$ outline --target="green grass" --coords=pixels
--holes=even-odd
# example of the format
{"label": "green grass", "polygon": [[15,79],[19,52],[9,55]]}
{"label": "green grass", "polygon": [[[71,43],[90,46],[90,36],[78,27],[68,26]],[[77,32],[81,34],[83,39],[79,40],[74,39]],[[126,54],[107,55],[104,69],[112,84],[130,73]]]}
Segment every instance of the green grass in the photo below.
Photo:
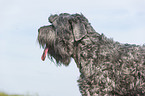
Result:
{"label": "green grass", "polygon": [[12,94],[10,94],[3,92],[0,91],[0,96],[39,96],[37,93],[32,95],[31,95],[28,93],[24,95]]}
{"label": "green grass", "polygon": [[3,92],[0,92],[0,96],[25,96],[23,95],[18,95],[14,94],[14,95],[7,94]]}

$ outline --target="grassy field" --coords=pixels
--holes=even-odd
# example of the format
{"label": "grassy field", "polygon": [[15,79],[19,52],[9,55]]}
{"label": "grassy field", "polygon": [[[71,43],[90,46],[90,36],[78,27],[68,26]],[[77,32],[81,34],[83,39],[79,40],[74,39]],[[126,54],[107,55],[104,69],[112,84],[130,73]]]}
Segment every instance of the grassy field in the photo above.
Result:
{"label": "grassy field", "polygon": [[14,95],[7,94],[3,92],[0,92],[0,96],[25,96],[23,95],[18,95],[14,94]]}
{"label": "grassy field", "polygon": [[28,93],[24,95],[12,94],[8,94],[4,92],[1,92],[0,90],[0,96],[38,96],[40,95],[36,94],[31,95]]}

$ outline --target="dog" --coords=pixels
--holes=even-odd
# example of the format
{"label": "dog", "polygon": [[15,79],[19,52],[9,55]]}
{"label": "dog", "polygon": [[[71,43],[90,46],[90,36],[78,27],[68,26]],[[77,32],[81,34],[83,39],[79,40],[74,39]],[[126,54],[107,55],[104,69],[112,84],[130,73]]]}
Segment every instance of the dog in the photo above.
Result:
{"label": "dog", "polygon": [[38,41],[40,45],[44,50],[41,60],[45,60],[46,54],[51,60],[55,60],[57,65],[62,65],[68,66],[72,58],[74,59],[80,72],[80,77],[78,81],[79,88],[82,96],[145,96],[145,46],[141,46],[133,44],[124,44],[117,42],[112,39],[108,38],[103,34],[100,34],[94,30],[86,17],[82,14],[74,14],[63,13],[59,14],[54,14],[49,17],[49,21],[52,25],[43,26],[38,29]]}

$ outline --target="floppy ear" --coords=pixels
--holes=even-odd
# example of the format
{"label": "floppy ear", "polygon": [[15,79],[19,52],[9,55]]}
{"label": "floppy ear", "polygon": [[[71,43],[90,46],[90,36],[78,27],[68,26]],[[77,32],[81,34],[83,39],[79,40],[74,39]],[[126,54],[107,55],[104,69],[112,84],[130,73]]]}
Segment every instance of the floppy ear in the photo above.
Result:
{"label": "floppy ear", "polygon": [[87,34],[87,30],[85,29],[85,25],[78,20],[77,22],[72,22],[72,26],[73,30],[72,28],[74,36],[75,40],[75,41],[79,41],[80,40]]}
{"label": "floppy ear", "polygon": [[48,19],[50,23],[52,23],[56,28],[57,24],[56,20],[57,20],[59,16],[56,14],[55,15],[51,15]]}

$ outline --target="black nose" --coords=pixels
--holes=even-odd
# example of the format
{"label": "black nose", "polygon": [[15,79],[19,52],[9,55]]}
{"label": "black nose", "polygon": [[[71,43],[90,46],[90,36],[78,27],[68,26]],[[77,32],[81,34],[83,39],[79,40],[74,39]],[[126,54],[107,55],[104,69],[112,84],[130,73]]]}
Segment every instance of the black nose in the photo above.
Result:
{"label": "black nose", "polygon": [[38,32],[40,32],[40,29],[38,29]]}

